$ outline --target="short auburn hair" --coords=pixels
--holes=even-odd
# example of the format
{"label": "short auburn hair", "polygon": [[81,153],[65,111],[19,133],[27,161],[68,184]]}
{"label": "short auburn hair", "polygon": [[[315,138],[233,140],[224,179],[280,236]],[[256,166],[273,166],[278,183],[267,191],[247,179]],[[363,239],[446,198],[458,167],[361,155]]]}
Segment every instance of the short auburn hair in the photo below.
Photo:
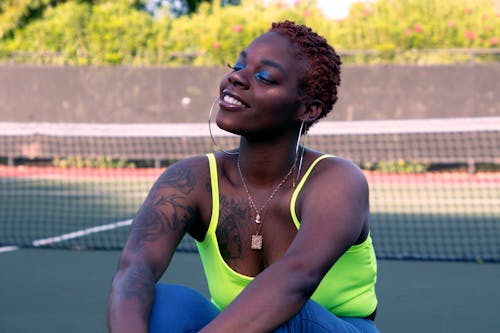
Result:
{"label": "short auburn hair", "polygon": [[322,113],[314,122],[307,124],[308,127],[320,119],[324,117],[331,111],[333,106],[338,99],[338,87],[341,81],[340,74],[341,59],[332,46],[330,46],[325,38],[319,35],[310,28],[304,25],[295,24],[293,21],[286,20],[282,22],[273,22],[269,32],[275,32],[288,38],[294,46],[299,59],[305,60],[307,68],[300,83],[300,100],[307,106],[311,105],[316,101],[320,101],[322,105]]}

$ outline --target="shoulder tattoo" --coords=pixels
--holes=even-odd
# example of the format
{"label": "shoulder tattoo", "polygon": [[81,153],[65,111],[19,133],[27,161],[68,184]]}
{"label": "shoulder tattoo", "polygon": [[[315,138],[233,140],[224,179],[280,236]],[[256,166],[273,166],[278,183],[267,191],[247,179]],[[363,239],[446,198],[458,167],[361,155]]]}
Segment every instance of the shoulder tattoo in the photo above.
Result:
{"label": "shoulder tattoo", "polygon": [[175,168],[175,170],[163,176],[156,182],[137,215],[136,221],[132,224],[129,241],[133,248],[137,250],[141,248],[147,243],[154,242],[165,234],[174,231],[185,231],[193,220],[198,217],[197,211],[194,207],[187,204],[187,195],[193,191],[196,183],[195,177],[190,169],[182,168]]}

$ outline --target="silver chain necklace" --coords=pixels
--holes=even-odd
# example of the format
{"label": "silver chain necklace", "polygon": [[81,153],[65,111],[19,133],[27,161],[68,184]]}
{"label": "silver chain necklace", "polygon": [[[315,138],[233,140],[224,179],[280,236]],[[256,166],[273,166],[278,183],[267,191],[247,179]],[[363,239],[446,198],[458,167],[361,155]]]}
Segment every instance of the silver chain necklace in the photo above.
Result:
{"label": "silver chain necklace", "polygon": [[256,250],[262,250],[263,239],[260,233],[263,212],[278,191],[284,184],[292,173],[295,167],[295,162],[292,166],[289,171],[282,180],[276,187],[260,209],[258,209],[253,200],[248,189],[247,185],[241,170],[240,163],[240,155],[238,155],[237,160],[237,168],[251,207],[254,212],[254,215],[256,227],[256,234],[252,235],[251,244],[251,249]]}

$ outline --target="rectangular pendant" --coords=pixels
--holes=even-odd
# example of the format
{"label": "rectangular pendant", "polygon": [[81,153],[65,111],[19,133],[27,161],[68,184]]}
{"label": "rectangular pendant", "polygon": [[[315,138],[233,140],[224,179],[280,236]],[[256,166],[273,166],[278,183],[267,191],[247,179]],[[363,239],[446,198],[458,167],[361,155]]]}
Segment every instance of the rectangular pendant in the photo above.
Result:
{"label": "rectangular pendant", "polygon": [[251,244],[251,249],[256,250],[260,250],[262,249],[263,239],[261,235],[257,234],[256,235],[252,235]]}

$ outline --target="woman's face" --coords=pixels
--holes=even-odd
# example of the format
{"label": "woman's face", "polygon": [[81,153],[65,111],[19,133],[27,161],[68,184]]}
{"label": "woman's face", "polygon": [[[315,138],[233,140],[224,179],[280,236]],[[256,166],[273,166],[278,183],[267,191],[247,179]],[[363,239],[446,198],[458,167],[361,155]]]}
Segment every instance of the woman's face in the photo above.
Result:
{"label": "woman's face", "polygon": [[241,52],[232,68],[233,70],[222,79],[220,86],[220,108],[216,120],[219,127],[233,133],[244,135],[256,135],[264,137],[288,130],[296,129],[297,124],[298,112],[303,105],[299,99],[299,75],[302,71],[302,62],[295,58],[291,42],[285,37],[274,32],[269,32],[254,40],[245,50]]}

